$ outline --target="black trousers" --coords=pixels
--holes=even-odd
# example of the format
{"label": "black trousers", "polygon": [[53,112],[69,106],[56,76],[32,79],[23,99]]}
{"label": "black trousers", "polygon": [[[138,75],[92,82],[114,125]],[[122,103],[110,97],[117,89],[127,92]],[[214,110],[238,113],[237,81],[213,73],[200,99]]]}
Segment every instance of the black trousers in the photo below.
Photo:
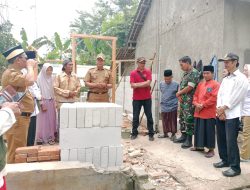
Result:
{"label": "black trousers", "polygon": [[28,132],[27,141],[27,146],[33,146],[34,144],[36,132],[36,116],[32,116],[30,119],[30,123]]}
{"label": "black trousers", "polygon": [[217,141],[219,153],[219,155],[222,161],[229,164],[231,168],[235,171],[241,171],[240,166],[240,159],[239,150],[237,142],[238,133],[239,129],[239,118],[235,118],[233,119],[228,119],[224,121],[217,119],[216,123],[217,135]]}
{"label": "black trousers", "polygon": [[194,121],[195,125],[194,126],[194,147],[199,148],[203,148],[205,147],[211,150],[215,148],[215,124],[216,120],[214,118],[206,119],[199,118],[195,118]]}
{"label": "black trousers", "polygon": [[133,118],[132,127],[133,125],[132,131],[132,135],[138,135],[138,129],[137,131],[139,124],[139,117],[141,109],[142,105],[143,106],[145,114],[147,118],[147,123],[148,133],[151,138],[154,134],[153,124],[152,111],[152,101],[151,99],[147,99],[145,100],[133,100]]}

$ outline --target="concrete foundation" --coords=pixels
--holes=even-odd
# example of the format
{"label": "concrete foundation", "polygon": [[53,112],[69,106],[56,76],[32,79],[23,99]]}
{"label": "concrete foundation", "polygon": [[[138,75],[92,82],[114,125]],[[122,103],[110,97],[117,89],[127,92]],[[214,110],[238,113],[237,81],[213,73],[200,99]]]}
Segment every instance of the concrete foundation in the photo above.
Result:
{"label": "concrete foundation", "polygon": [[[78,189],[85,190],[148,190],[155,190],[152,186],[148,188],[148,176],[143,174],[144,178],[141,177],[142,173],[145,174],[145,172],[141,171],[136,171],[132,169],[128,168],[121,169],[117,167],[115,168],[109,168],[109,170],[95,170],[91,164],[78,162],[58,162],[23,164],[11,164],[7,166],[8,173],[7,178],[7,185],[8,189],[13,190],[61,190],[65,189],[70,190],[74,190]],[[145,185],[147,188],[144,188]]]}

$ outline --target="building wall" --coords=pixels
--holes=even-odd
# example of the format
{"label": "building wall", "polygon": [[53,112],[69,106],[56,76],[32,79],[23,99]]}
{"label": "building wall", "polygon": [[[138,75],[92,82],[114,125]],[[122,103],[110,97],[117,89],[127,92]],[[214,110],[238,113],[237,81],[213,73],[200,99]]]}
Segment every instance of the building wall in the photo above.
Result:
{"label": "building wall", "polygon": [[[236,52],[240,57],[240,68],[242,69],[244,63],[250,63],[250,0],[190,0],[186,1],[182,0],[153,0],[145,21],[137,40],[136,53],[136,57],[143,56],[149,59],[153,57],[154,53],[157,53],[153,68],[154,78],[163,78],[163,71],[166,69],[172,69],[174,74],[174,80],[179,82],[181,78],[182,72],[179,65],[178,59],[185,55],[189,55],[193,61],[203,60],[203,65],[208,65],[214,55],[220,58],[228,52]],[[155,105],[158,90],[158,84],[156,84],[155,92],[152,94],[153,102],[153,111],[160,106]],[[131,102],[123,101],[125,110],[132,110]],[[219,66],[219,79],[221,80],[224,66],[222,62]],[[158,61],[161,69],[156,69]],[[150,62],[148,62],[146,67],[150,67]],[[155,119],[157,114],[153,114]],[[159,57],[157,52],[160,52]]]}
{"label": "building wall", "polygon": [[225,0],[225,14],[224,35],[224,46],[223,53],[229,52],[230,51],[235,52],[239,55],[240,59],[240,64],[241,68],[242,68],[244,64],[250,64],[250,10],[250,3],[249,1],[229,0]]}
{"label": "building wall", "polygon": [[[192,59],[197,61],[202,60],[204,64],[209,64],[213,56],[216,55],[220,57],[223,53],[223,39],[224,17],[224,1],[220,0],[191,0],[187,1],[179,0],[171,1],[173,0],[160,0],[158,1],[152,1],[152,5],[138,39],[137,43],[136,56],[150,56],[160,48],[160,55],[159,59],[160,65],[160,75],[161,77],[164,69],[168,68],[173,70],[175,79],[179,81],[182,73],[179,66],[178,59],[185,55],[189,55]],[[155,71],[157,73],[156,68]]]}

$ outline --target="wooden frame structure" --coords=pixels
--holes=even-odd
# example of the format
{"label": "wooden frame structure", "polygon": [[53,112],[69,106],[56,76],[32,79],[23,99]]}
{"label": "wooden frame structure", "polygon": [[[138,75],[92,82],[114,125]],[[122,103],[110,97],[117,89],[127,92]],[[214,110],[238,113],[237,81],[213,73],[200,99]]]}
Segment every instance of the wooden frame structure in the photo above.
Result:
{"label": "wooden frame structure", "polygon": [[112,76],[113,80],[112,85],[112,102],[115,103],[115,98],[116,80],[116,45],[117,37],[107,36],[94,35],[80,34],[71,34],[72,46],[72,57],[73,69],[75,73],[77,72],[76,61],[76,50],[77,46],[76,39],[81,38],[85,38],[96,39],[100,40],[111,41],[112,43]]}

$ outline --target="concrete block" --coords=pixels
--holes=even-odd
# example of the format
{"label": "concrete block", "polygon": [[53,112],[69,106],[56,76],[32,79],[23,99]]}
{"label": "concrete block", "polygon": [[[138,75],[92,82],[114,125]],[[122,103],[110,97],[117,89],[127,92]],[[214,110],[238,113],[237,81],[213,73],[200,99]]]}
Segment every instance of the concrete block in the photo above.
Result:
{"label": "concrete block", "polygon": [[85,104],[79,103],[77,103],[76,106],[76,110],[77,114],[76,112],[77,116],[76,115],[77,119],[77,124],[76,124],[77,126],[75,127],[80,128],[84,128],[85,126],[85,107],[84,109]]}
{"label": "concrete block", "polygon": [[69,149],[61,149],[61,155],[60,153],[61,157],[61,161],[68,161],[69,159]]}
{"label": "concrete block", "polygon": [[89,108],[85,108],[85,128],[87,128],[88,126],[88,128],[92,127],[93,114],[92,109],[91,107],[87,107]]}
{"label": "concrete block", "polygon": [[116,126],[116,108],[114,107],[110,107],[108,108],[109,116],[109,121],[108,126],[112,127]]}
{"label": "concrete block", "polygon": [[101,159],[101,155],[100,152],[101,154],[100,149],[101,151],[100,147],[94,147],[93,152],[93,162],[94,166],[98,166],[99,168]]}
{"label": "concrete block", "polygon": [[77,117],[75,116],[77,116],[76,113],[76,104],[74,103],[69,103],[68,106],[68,127],[71,128],[76,128]]}
{"label": "concrete block", "polygon": [[69,152],[69,161],[77,161],[77,149],[70,149]]}
{"label": "concrete block", "polygon": [[108,166],[110,167],[111,166],[115,166],[116,164],[116,155],[117,147],[113,146],[109,146],[109,161]]}
{"label": "concrete block", "polygon": [[107,127],[109,123],[109,111],[108,113],[107,109],[103,108],[99,109],[101,110],[101,121],[100,126],[103,127]]}
{"label": "concrete block", "polygon": [[115,126],[120,127],[122,126],[122,107],[121,106],[117,106],[116,109],[116,113],[115,120],[116,118]]}
{"label": "concrete block", "polygon": [[93,163],[93,149],[91,146],[90,148],[86,148],[85,150],[86,152],[86,156],[85,161],[88,162]]}
{"label": "concrete block", "polygon": [[116,148],[116,166],[121,166],[123,162],[123,145],[119,146]]}
{"label": "concrete block", "polygon": [[92,128],[68,128],[60,129],[60,140],[59,144],[61,149],[83,148],[88,147],[111,146],[109,145],[118,146],[121,144],[121,128],[117,127],[105,127],[103,128],[99,127],[96,127]]}
{"label": "concrete block", "polygon": [[85,162],[86,155],[85,148],[80,148],[82,149],[78,149],[77,152],[77,160],[80,161]]}
{"label": "concrete block", "polygon": [[108,167],[109,157],[109,147],[108,146],[106,147],[101,147],[101,161],[100,166],[104,168]]}
{"label": "concrete block", "polygon": [[100,110],[101,112],[100,108],[93,108],[92,111],[92,127],[100,127],[101,118],[101,114]]}
{"label": "concrete block", "polygon": [[69,112],[67,105],[67,103],[63,103],[60,109],[60,117],[59,115],[60,121],[60,129],[65,128],[69,127],[68,126],[68,122]]}

